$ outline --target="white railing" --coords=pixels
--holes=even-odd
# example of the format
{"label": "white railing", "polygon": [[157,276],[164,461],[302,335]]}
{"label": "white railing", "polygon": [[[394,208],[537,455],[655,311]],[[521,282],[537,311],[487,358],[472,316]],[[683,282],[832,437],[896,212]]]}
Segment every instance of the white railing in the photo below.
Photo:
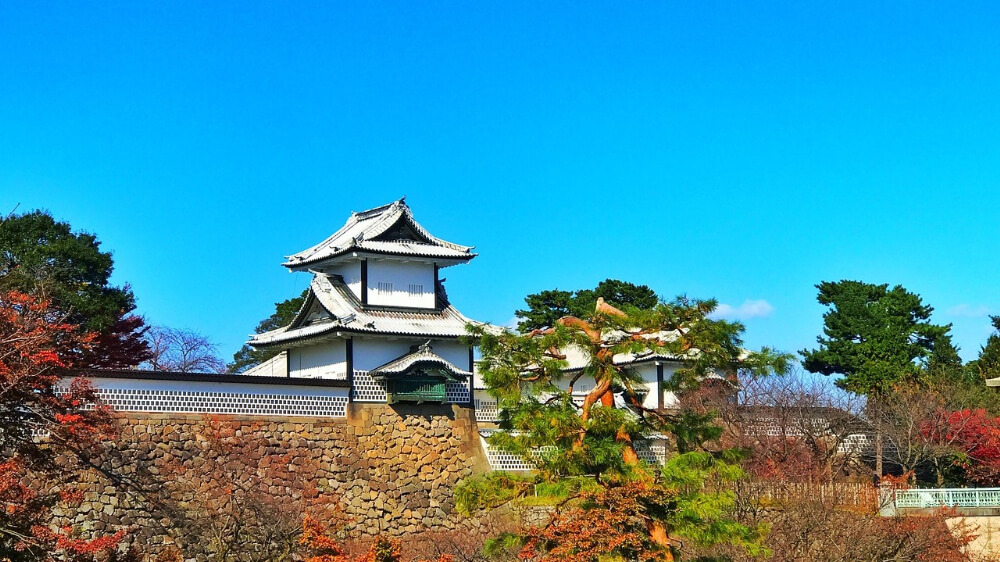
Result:
{"label": "white railing", "polygon": [[903,509],[928,509],[945,507],[964,508],[1000,508],[1000,488],[970,488],[966,489],[957,488],[953,489],[920,489],[898,490],[894,491],[894,499],[896,508]]}

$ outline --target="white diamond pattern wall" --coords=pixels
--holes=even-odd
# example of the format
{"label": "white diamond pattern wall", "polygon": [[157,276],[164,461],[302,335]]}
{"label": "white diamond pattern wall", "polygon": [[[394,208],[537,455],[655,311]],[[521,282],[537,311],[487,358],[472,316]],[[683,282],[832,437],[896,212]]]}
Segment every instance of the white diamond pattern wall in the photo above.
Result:
{"label": "white diamond pattern wall", "polygon": [[493,400],[476,399],[475,404],[476,421],[481,422],[496,423],[498,420],[498,409],[497,402]]}

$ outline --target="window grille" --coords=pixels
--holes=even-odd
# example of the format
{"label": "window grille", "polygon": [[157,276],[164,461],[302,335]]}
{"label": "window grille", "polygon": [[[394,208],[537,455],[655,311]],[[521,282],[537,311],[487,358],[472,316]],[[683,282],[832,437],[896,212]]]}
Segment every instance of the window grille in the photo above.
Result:
{"label": "window grille", "polygon": [[393,282],[387,282],[379,281],[377,283],[376,292],[379,294],[389,294],[393,292]]}
{"label": "window grille", "polygon": [[[352,390],[354,400],[358,402],[376,402],[385,403],[387,399],[385,382],[374,378],[365,371],[355,370]],[[445,383],[447,403],[468,404],[470,395],[470,381]]]}
{"label": "window grille", "polygon": [[423,284],[409,284],[408,291],[409,296],[418,296],[423,294]]}

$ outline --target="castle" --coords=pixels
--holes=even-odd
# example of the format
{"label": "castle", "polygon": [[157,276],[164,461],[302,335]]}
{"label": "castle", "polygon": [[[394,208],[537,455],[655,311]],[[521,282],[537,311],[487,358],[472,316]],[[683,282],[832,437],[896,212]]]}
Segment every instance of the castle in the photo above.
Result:
{"label": "castle", "polygon": [[[288,257],[283,265],[290,271],[313,276],[304,303],[288,326],[251,336],[249,345],[278,351],[272,358],[240,375],[222,375],[121,371],[103,371],[91,374],[100,398],[120,412],[153,413],[347,418],[362,405],[449,405],[470,411],[470,417],[478,422],[481,436],[496,430],[497,404],[474,374],[474,346],[464,340],[467,325],[477,322],[464,316],[449,300],[440,276],[441,269],[467,263],[477,256],[472,248],[439,239],[418,223],[403,199],[365,211],[352,213],[344,225],[320,243]],[[657,354],[617,356],[615,362],[638,372],[644,382],[637,389],[646,408],[664,409],[675,405],[675,396],[664,388],[664,381],[679,364],[673,358]],[[492,469],[530,470],[523,460],[489,448],[484,439],[481,444]],[[569,372],[583,369],[585,359],[571,350],[566,350]],[[580,403],[591,387],[582,379],[573,388]],[[653,442],[652,459],[662,459],[663,447]]]}

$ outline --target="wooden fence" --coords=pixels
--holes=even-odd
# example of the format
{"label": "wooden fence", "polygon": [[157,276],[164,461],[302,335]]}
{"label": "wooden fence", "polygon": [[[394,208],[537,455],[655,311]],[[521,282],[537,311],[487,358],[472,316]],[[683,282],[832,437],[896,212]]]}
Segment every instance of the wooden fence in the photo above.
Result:
{"label": "wooden fence", "polygon": [[880,490],[869,483],[786,483],[741,481],[736,484],[737,494],[745,497],[758,498],[761,503],[778,509],[783,504],[794,502],[811,501],[819,502],[832,507],[843,507],[867,510],[878,510],[881,506]]}

